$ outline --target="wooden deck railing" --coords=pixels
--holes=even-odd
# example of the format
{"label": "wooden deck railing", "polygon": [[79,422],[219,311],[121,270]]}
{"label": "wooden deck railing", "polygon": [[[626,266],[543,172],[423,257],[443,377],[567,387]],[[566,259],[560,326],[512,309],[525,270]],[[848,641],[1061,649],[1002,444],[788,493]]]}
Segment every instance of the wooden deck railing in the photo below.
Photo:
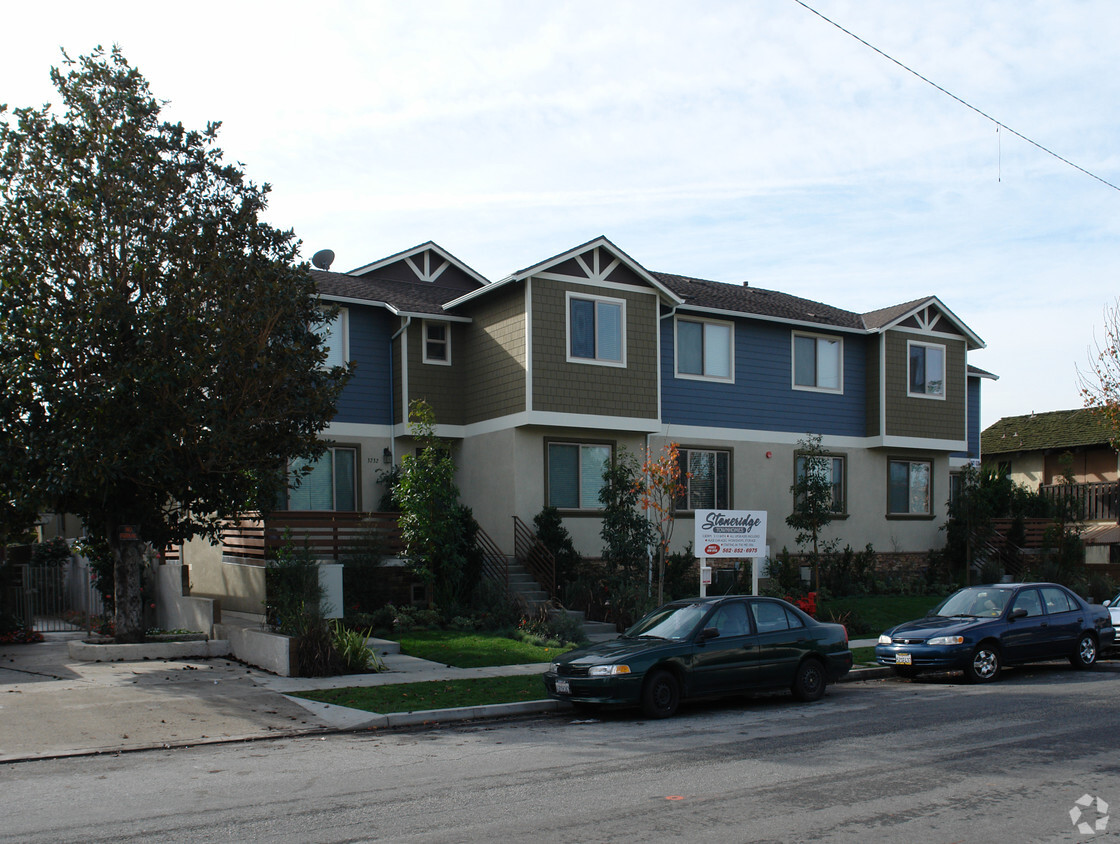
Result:
{"label": "wooden deck railing", "polygon": [[223,557],[260,565],[273,556],[277,549],[288,543],[310,549],[317,559],[339,560],[372,542],[377,542],[380,552],[393,557],[404,551],[398,523],[399,513],[368,513],[333,511],[280,511],[263,518],[258,513],[229,521],[221,532]]}
{"label": "wooden deck railing", "polygon": [[1062,484],[1040,485],[1040,493],[1057,502],[1076,501],[1079,517],[1087,521],[1101,521],[1120,522],[1120,481],[1072,484]]}

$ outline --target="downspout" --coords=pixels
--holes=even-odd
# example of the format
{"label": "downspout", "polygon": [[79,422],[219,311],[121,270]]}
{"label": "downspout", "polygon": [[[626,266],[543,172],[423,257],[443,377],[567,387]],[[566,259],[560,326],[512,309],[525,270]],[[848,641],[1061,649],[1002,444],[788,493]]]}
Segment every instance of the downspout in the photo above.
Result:
{"label": "downspout", "polygon": [[[659,330],[657,349],[657,372],[658,420],[662,422],[661,391],[662,376],[661,369],[661,353],[660,332]],[[653,568],[653,560],[652,555],[648,555],[647,580],[647,596],[652,596]],[[659,321],[674,317],[680,305],[678,304],[672,307],[670,311],[659,316]],[[645,437],[645,450],[647,462],[650,458],[651,434],[647,433]],[[647,521],[651,521],[649,517],[647,510]]]}
{"label": "downspout", "polygon": [[412,316],[406,316],[402,325],[391,337],[389,341],[389,381],[390,403],[390,419],[389,423],[390,433],[390,449],[392,462],[390,468],[395,464],[395,434],[394,411],[393,342],[407,330],[412,320]]}

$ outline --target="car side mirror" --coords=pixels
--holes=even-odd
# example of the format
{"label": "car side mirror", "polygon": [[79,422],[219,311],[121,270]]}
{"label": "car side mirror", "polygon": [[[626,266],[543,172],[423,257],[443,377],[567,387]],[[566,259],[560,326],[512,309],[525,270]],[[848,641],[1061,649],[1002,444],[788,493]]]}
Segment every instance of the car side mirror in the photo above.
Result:
{"label": "car side mirror", "polygon": [[698,640],[702,642],[716,638],[720,635],[717,627],[709,627],[703,629]]}
{"label": "car side mirror", "polygon": [[1111,599],[1106,599],[1103,603],[1104,608],[1105,607],[1110,607],[1111,605]]}
{"label": "car side mirror", "polygon": [[1026,609],[1021,607],[1015,609],[1011,611],[1008,617],[1009,621],[1012,621],[1020,618],[1027,617],[1028,613]]}

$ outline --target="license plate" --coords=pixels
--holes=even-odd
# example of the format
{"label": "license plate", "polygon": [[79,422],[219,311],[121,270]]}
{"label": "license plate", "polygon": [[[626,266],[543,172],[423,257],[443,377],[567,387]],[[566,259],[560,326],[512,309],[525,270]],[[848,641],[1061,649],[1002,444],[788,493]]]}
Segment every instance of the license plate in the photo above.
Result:
{"label": "license plate", "polygon": [[912,665],[912,656],[907,653],[897,653],[896,656],[896,665]]}
{"label": "license plate", "polygon": [[555,689],[557,694],[571,694],[569,682],[570,681],[558,679],[555,682]]}

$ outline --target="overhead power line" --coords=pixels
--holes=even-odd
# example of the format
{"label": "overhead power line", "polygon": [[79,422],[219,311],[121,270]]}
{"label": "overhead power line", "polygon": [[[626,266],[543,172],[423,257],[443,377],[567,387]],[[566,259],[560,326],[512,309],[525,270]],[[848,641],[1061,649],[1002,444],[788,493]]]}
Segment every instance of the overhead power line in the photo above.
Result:
{"label": "overhead power line", "polygon": [[1073,168],[1115,190],[1120,191],[1120,187],[1073,162],[1000,121],[931,80],[821,13],[801,0],[792,0],[799,5],[862,44],[916,77],[944,94],[990,121],[1000,128],[1010,132],[1038,149]]}

